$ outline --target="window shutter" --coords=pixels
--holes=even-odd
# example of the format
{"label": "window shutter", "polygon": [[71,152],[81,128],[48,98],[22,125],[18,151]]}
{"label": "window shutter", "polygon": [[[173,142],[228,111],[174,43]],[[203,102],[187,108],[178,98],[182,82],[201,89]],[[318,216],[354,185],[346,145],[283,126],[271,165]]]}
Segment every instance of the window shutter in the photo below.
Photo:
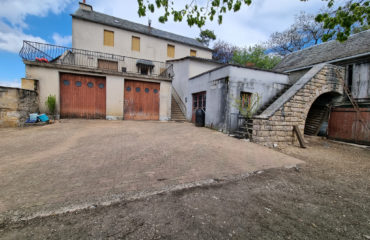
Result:
{"label": "window shutter", "polygon": [[132,50],[135,51],[139,51],[140,53],[140,38],[138,37],[132,36]]}
{"label": "window shutter", "polygon": [[195,50],[190,50],[190,56],[192,56],[196,57],[197,51]]}
{"label": "window shutter", "polygon": [[112,31],[104,30],[104,45],[107,46],[112,46],[113,48],[114,44],[114,32]]}
{"label": "window shutter", "polygon": [[175,46],[171,45],[168,45],[167,48],[167,56],[171,58],[174,58],[175,56]]}

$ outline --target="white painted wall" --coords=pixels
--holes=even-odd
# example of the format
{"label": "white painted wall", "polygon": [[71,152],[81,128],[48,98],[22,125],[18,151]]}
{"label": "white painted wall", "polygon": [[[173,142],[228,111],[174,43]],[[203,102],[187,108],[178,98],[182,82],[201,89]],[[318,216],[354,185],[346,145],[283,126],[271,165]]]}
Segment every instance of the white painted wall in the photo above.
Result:
{"label": "white painted wall", "polygon": [[187,102],[189,101],[188,94],[188,86],[189,78],[193,77],[201,73],[208,71],[217,67],[223,65],[218,63],[207,61],[202,60],[198,60],[191,58],[186,59],[170,62],[169,63],[173,64],[174,76],[172,82],[173,87],[176,91],[180,97],[183,103],[187,106]]}
{"label": "white painted wall", "polygon": [[44,103],[49,95],[55,95],[56,97],[57,111],[59,115],[60,108],[60,100],[59,77],[59,71],[55,69],[49,68],[42,68],[42,67],[26,65],[26,78],[31,79],[38,80],[39,94],[40,105],[39,106],[40,112],[47,112],[47,108]]}
{"label": "white painted wall", "polygon": [[171,82],[167,82],[163,81],[160,84],[160,107],[159,112],[160,110],[159,119],[161,121],[166,121],[170,120],[171,116],[171,93],[172,89]]}
{"label": "white painted wall", "polygon": [[109,76],[109,74],[106,78],[106,119],[111,120],[121,120],[123,119],[124,109],[124,78],[119,76]]}
{"label": "white painted wall", "polygon": [[[72,18],[72,47],[82,49],[120,55],[137,58],[164,62],[173,58],[167,57],[167,45],[170,44],[175,46],[175,55],[174,59],[190,56],[190,50],[192,49],[197,51],[197,57],[212,59],[212,52],[208,50],[182,44],[158,38],[113,27],[87,21],[75,18]],[[114,47],[104,46],[103,42],[104,38],[104,30],[114,31]],[[131,46],[132,36],[140,37],[140,52],[134,51],[131,50]]]}

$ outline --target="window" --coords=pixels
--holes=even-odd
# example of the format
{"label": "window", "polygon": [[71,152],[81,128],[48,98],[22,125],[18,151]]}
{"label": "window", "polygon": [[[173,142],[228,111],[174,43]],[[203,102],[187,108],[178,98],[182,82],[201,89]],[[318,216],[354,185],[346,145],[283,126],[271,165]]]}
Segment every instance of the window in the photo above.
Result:
{"label": "window", "polygon": [[113,48],[114,44],[114,32],[112,31],[104,30],[104,46],[112,46]]}
{"label": "window", "polygon": [[105,88],[104,87],[104,84],[102,83],[101,83],[97,86],[101,89]]}
{"label": "window", "polygon": [[87,85],[90,89],[91,88],[93,87],[93,83],[92,82],[88,82]]}
{"label": "window", "polygon": [[240,94],[241,106],[242,109],[246,109],[250,106],[251,102],[251,99],[252,93],[245,92],[241,92]]}
{"label": "window", "polygon": [[82,85],[81,81],[76,81],[75,84],[77,87],[81,87]]}
{"label": "window", "polygon": [[174,58],[175,56],[175,46],[173,45],[168,44],[167,49],[167,56],[171,58]]}
{"label": "window", "polygon": [[140,51],[140,38],[138,37],[132,36],[132,50],[135,51],[141,52]]}
{"label": "window", "polygon": [[197,51],[195,50],[190,50],[190,56],[196,57]]}
{"label": "window", "polygon": [[63,80],[63,84],[67,86],[69,86],[70,83],[69,80]]}

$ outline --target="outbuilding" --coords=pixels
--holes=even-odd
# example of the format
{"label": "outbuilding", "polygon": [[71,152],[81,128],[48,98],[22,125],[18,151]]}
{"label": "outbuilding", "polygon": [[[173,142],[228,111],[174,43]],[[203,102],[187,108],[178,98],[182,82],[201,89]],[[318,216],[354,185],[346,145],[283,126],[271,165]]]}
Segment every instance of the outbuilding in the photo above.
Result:
{"label": "outbuilding", "polygon": [[237,129],[239,125],[238,121],[240,114],[239,104],[250,104],[250,100],[254,94],[259,99],[255,112],[269,104],[270,101],[289,86],[289,78],[287,74],[241,66],[228,64],[213,69],[193,77],[188,80],[188,92],[187,99],[189,99],[186,104],[186,119],[195,121],[194,113],[199,108],[205,110],[205,125],[209,127],[227,132],[231,132]]}

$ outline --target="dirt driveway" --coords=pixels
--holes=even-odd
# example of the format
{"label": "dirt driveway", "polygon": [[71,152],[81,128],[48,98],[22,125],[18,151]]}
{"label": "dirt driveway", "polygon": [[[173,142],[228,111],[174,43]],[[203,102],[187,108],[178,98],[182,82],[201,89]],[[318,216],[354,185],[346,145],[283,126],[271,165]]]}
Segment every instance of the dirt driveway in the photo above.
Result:
{"label": "dirt driveway", "polygon": [[36,213],[78,208],[97,203],[113,201],[139,191],[151,191],[173,185],[252,172],[257,170],[287,166],[298,164],[303,161],[249,142],[237,140],[218,132],[204,128],[197,128],[188,123],[139,122],[129,121],[64,120],[52,125],[22,129],[0,129],[0,216],[22,217],[32,215]]}

